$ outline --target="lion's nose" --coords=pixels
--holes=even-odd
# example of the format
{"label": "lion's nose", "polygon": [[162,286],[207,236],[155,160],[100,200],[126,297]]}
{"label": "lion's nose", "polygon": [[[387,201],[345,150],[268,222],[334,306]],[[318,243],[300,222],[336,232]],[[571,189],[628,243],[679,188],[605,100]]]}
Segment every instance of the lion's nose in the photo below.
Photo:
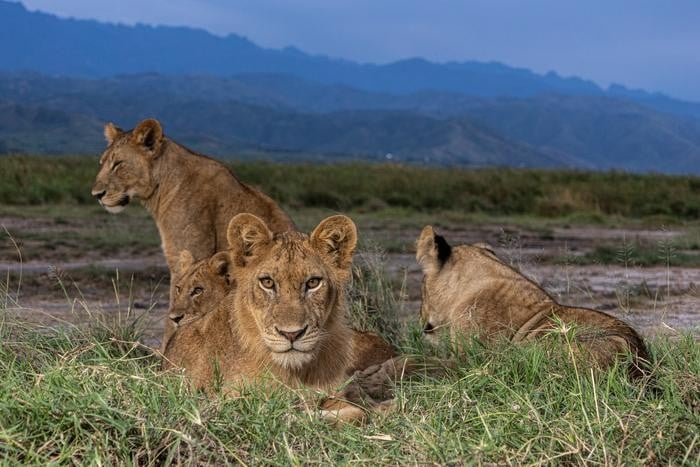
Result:
{"label": "lion's nose", "polygon": [[172,313],[170,314],[169,315],[169,319],[171,319],[175,324],[179,324],[179,323],[182,319],[184,315],[185,314],[179,313]]}
{"label": "lion's nose", "polygon": [[106,190],[101,190],[103,191],[92,191],[92,196],[93,196],[99,200],[100,200],[105,196],[106,192]]}
{"label": "lion's nose", "polygon": [[283,336],[292,343],[304,335],[308,327],[308,325],[303,328],[293,331],[285,331],[278,328],[275,328],[278,333]]}

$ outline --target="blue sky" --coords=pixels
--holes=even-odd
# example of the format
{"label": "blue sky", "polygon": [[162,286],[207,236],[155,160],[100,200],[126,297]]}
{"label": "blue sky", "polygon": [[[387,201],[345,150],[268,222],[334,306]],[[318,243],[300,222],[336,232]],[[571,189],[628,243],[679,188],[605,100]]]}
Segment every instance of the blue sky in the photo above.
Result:
{"label": "blue sky", "polygon": [[22,0],[27,7],[66,16],[132,24],[136,23],[182,25],[203,28],[220,35],[231,33],[243,35],[262,46],[277,48],[293,45],[305,51],[366,62],[387,62],[418,55],[434,61],[466,60],[497,61],[542,72],[554,70],[563,75],[576,75],[593,80],[605,86],[613,82],[700,101],[700,0],[578,0],[280,0]]}

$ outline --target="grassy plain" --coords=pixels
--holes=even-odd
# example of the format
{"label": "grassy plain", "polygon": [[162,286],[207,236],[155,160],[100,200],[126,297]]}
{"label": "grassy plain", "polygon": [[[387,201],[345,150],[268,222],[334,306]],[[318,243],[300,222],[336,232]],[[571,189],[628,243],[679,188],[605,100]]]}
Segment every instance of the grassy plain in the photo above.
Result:
{"label": "grassy plain", "polygon": [[[282,390],[271,392],[255,387],[238,398],[226,399],[190,391],[178,373],[163,373],[153,352],[138,343],[139,335],[134,328],[93,325],[79,329],[48,330],[25,329],[5,318],[0,327],[0,373],[0,460],[13,464],[77,463],[158,465],[172,462],[188,464],[220,464],[224,463],[293,465],[340,463],[381,464],[451,463],[478,464],[537,464],[553,462],[566,464],[689,465],[700,463],[700,345],[690,337],[671,342],[665,339],[654,340],[651,346],[655,359],[656,392],[628,382],[617,368],[604,374],[590,374],[575,367],[565,354],[553,356],[540,346],[486,348],[475,342],[467,346],[455,375],[441,379],[420,379],[399,385],[394,411],[373,417],[367,425],[333,428],[319,418],[314,406],[320,395],[310,391]],[[419,344],[406,337],[401,344],[405,350],[416,351]]]}
{"label": "grassy plain", "polygon": [[654,357],[657,392],[627,382],[619,370],[593,375],[572,365],[566,354],[552,355],[540,346],[516,349],[503,344],[489,349],[476,342],[468,343],[455,376],[438,380],[421,379],[400,385],[395,411],[373,418],[367,426],[332,428],[317,417],[315,392],[281,391],[270,394],[257,387],[241,398],[225,400],[189,391],[179,373],[163,373],[151,349],[167,302],[167,274],[160,255],[158,234],[148,214],[136,204],[118,216],[106,214],[88,195],[98,162],[94,158],[2,157],[0,165],[0,247],[0,458],[6,463],[225,463],[323,464],[345,462],[374,464],[455,463],[478,464],[700,464],[700,345],[695,337],[700,299],[700,179],[691,177],[494,169],[471,171],[365,164],[326,166],[256,163],[233,164],[236,174],[277,198],[305,230],[328,214],[340,211],[350,213],[359,226],[362,242],[352,294],[352,319],[357,326],[381,331],[407,352],[423,352],[415,325],[420,276],[411,255],[413,242],[423,224],[435,224],[453,243],[489,241],[507,261],[539,280],[560,300],[603,308],[634,323],[647,335]]}

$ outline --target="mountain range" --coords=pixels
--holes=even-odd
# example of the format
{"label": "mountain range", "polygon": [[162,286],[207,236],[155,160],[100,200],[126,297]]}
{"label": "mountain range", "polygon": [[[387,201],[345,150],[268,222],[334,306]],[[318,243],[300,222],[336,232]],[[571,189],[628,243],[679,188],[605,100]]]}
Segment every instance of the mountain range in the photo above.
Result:
{"label": "mountain range", "polygon": [[410,59],[384,65],[364,64],[307,54],[295,48],[265,49],[238,35],[220,37],[193,28],[114,25],[85,20],[63,19],[48,14],[26,10],[21,4],[0,1],[0,136],[0,153],[96,153],[102,149],[101,126],[108,120],[130,128],[141,118],[154,116],[162,120],[169,135],[199,150],[222,156],[249,151],[303,158],[305,153],[319,154],[330,161],[346,157],[385,159],[388,154],[401,161],[464,166],[498,165],[700,173],[700,104],[614,85],[606,89],[581,78],[565,78],[553,73],[543,75],[497,63],[433,63],[423,59]]}

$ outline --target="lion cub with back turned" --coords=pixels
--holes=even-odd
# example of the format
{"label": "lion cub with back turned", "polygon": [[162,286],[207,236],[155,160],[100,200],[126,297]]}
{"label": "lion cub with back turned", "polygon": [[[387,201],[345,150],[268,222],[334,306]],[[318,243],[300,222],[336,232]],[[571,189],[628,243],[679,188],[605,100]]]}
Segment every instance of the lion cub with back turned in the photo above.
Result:
{"label": "lion cub with back turned", "polygon": [[346,322],[346,290],[351,277],[351,262],[357,238],[354,224],[346,216],[334,216],[322,221],[309,236],[295,232],[274,235],[262,220],[250,214],[240,214],[230,221],[228,235],[230,249],[198,262],[187,252],[181,253],[175,298],[168,317],[176,323],[176,330],[164,350],[166,366],[182,366],[196,387],[209,388],[216,382],[217,374],[226,387],[255,380],[266,372],[287,385],[329,389],[337,385],[353,372],[394,356],[393,349],[376,334],[353,331]]}
{"label": "lion cub with back turned", "polygon": [[424,272],[422,292],[421,318],[424,325],[424,336],[434,342],[444,333],[454,340],[459,335],[475,335],[484,339],[505,338],[515,343],[544,338],[563,325],[575,325],[577,329],[575,344],[577,351],[597,367],[607,368],[630,352],[633,356],[629,369],[630,376],[637,377],[644,375],[649,356],[642,339],[632,328],[619,319],[599,311],[578,307],[565,306],[558,303],[541,287],[501,261],[490,249],[475,245],[450,246],[442,236],[436,234],[431,226],[426,226],[418,239],[416,257]]}

